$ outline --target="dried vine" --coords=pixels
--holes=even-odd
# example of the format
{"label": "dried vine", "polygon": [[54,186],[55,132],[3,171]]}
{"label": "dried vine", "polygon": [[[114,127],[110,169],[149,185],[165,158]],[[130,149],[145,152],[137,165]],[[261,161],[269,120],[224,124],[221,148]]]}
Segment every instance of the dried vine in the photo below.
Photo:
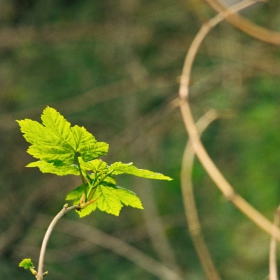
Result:
{"label": "dried vine", "polygon": [[207,35],[212,29],[214,27],[226,18],[243,9],[257,2],[256,1],[250,0],[245,0],[235,5],[228,9],[224,10],[202,26],[192,43],[187,53],[182,72],[179,91],[181,113],[183,118],[186,129],[188,132],[192,147],[201,163],[211,178],[226,198],[230,201],[253,222],[266,232],[273,236],[280,241],[280,230],[277,228],[266,218],[250,204],[234,191],[234,189],[225,178],[209,156],[200,140],[199,134],[193,118],[190,106],[188,99],[189,95],[189,89],[190,77],[193,63],[199,48],[201,44]]}

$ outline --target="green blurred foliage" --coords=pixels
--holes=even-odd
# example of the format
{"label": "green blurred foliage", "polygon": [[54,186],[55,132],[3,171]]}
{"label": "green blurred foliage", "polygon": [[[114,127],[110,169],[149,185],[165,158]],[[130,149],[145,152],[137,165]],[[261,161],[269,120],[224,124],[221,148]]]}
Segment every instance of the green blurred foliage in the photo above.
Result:
{"label": "green blurred foliage", "polygon": [[[111,146],[106,162],[133,162],[136,166],[157,171],[174,178],[173,182],[155,182],[147,186],[144,181],[120,177],[120,185],[135,191],[143,200],[145,210],[124,208],[119,218],[97,212],[82,222],[118,238],[174,269],[174,258],[185,278],[197,280],[205,278],[187,228],[180,187],[181,160],[187,137],[179,110],[172,102],[178,95],[178,82],[187,49],[203,22],[215,14],[203,1],[145,1],[133,0],[117,1],[109,0],[101,1],[51,0],[45,1],[23,0],[0,0],[0,135],[1,153],[0,188],[2,195],[0,210],[0,279],[31,279],[32,276],[18,268],[19,260],[31,257],[36,267],[43,235],[52,218],[63,206],[66,193],[79,183],[72,177],[60,178],[23,167],[33,159],[26,153],[27,146],[14,120],[28,118],[39,120],[40,113],[46,105],[54,107],[72,123],[85,126],[100,141],[108,142]],[[222,116],[208,128],[202,139],[211,157],[239,193],[271,220],[279,201],[280,188],[279,157],[280,130],[279,115],[279,48],[257,41],[222,22],[205,40],[194,64],[191,86],[191,106],[197,119],[210,108],[216,108]],[[196,202],[206,242],[222,279],[264,279],[268,274],[269,237],[258,228],[222,197],[197,160],[193,172]],[[57,228],[50,240],[45,267],[51,279],[158,279],[143,268],[111,251],[82,239],[75,234],[62,232]],[[278,0],[271,1],[246,10],[243,14],[255,22],[276,31],[280,29]],[[160,218],[162,225],[161,232],[172,250],[165,257],[153,238],[151,226],[155,217]],[[76,213],[70,213],[64,218],[77,221]]]}

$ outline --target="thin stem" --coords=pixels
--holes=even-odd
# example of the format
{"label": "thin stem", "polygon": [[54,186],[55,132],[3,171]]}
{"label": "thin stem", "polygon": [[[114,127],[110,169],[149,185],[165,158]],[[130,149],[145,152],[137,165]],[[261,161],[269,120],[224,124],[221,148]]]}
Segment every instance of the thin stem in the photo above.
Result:
{"label": "thin stem", "polygon": [[269,280],[278,280],[277,266],[276,251],[276,246],[277,244],[275,236],[277,230],[279,225],[280,217],[280,207],[279,205],[275,213],[274,220],[274,225],[273,232],[271,238],[270,248],[269,261]]}
{"label": "thin stem", "polygon": [[[193,167],[194,157],[195,155],[190,141],[188,141],[183,155],[181,173],[181,186],[182,194],[189,231],[191,237],[207,279],[210,280],[221,280],[221,279],[215,267],[201,231],[201,227],[197,211],[197,209],[194,197],[192,181],[191,179]],[[202,116],[196,124],[200,134],[206,129],[209,124],[217,118],[217,114],[214,110],[210,110]]]}
{"label": "thin stem", "polygon": [[46,248],[51,234],[55,226],[59,219],[65,215],[68,212],[75,209],[79,209],[80,206],[79,205],[75,205],[70,207],[67,207],[67,203],[62,209],[55,217],[52,221],[47,230],[44,237],[41,248],[39,259],[38,268],[38,272],[36,276],[37,280],[42,280],[44,276],[43,268],[44,264],[44,260]]}
{"label": "thin stem", "polygon": [[214,27],[222,21],[227,17],[251,5],[255,4],[257,0],[245,0],[220,13],[204,24],[195,37],[189,49],[184,63],[180,84],[179,95],[182,100],[188,97],[189,91],[190,76],[194,60],[198,50],[201,44],[207,35],[212,29]]}
{"label": "thin stem", "polygon": [[84,189],[85,199],[87,199],[87,195],[86,184],[84,177],[82,173],[81,168],[79,161],[79,159],[76,153],[76,158],[77,164],[79,171],[80,175],[83,185]]}
{"label": "thin stem", "polygon": [[[272,31],[258,25],[245,18],[240,15],[236,14],[234,14],[226,18],[227,22],[228,21],[233,25],[249,35],[257,39],[271,44],[280,45],[280,33],[278,32]],[[221,12],[227,10],[227,6],[226,8],[220,1],[214,0],[203,0],[206,2],[215,10],[218,12]],[[262,2],[266,2],[264,1],[259,1]]]}
{"label": "thin stem", "polygon": [[88,201],[92,201],[91,200],[93,197],[95,193],[96,189],[96,187],[89,196]]}

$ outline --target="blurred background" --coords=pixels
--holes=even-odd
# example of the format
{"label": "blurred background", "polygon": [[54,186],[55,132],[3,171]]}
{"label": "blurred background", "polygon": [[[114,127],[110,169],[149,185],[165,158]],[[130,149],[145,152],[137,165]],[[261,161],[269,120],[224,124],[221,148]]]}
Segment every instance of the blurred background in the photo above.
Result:
{"label": "blurred background", "polygon": [[[0,143],[1,147],[0,192],[0,279],[32,279],[32,275],[17,266],[22,258],[31,257],[36,267],[42,240],[49,223],[64,204],[66,194],[81,183],[75,176],[60,177],[41,173],[36,169],[24,168],[33,158],[26,153],[28,147],[15,120],[30,118],[39,121],[42,110],[47,106],[53,107],[66,117],[71,123],[86,127],[98,140],[108,142],[111,148],[104,160],[110,164],[116,161],[133,162],[138,167],[159,172],[174,178],[171,182],[137,179],[127,176],[118,176],[118,184],[134,191],[141,197],[145,211],[124,207],[118,217],[98,211],[80,220],[76,213],[68,213],[58,224],[50,240],[45,260],[45,268],[50,274],[46,279],[121,279],[165,279],[148,270],[152,258],[157,264],[180,274],[182,279],[199,280],[205,277],[192,243],[185,218],[179,179],[183,152],[188,138],[179,110],[174,101],[178,95],[178,83],[187,49],[202,24],[216,14],[203,0],[170,1],[110,0],[99,1],[83,0],[0,0]],[[279,145],[280,141],[280,78],[280,48],[256,40],[223,22],[211,32],[202,45],[192,71],[191,104],[196,119],[213,107],[222,117],[209,126],[203,137],[203,141],[212,158],[239,194],[271,220],[280,199]],[[204,236],[217,269],[222,279],[264,279],[268,274],[269,237],[224,199],[198,162],[195,162],[193,174],[196,202]],[[271,0],[248,9],[241,13],[256,23],[269,29],[280,32],[280,6],[278,0]],[[126,254],[121,255],[119,248],[130,245]]]}

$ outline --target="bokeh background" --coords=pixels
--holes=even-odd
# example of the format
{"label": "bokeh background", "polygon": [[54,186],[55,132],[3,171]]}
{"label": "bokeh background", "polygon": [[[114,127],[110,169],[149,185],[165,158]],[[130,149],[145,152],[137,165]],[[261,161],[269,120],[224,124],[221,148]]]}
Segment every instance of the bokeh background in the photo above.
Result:
{"label": "bokeh background", "polygon": [[[205,278],[187,228],[179,181],[182,156],[188,137],[175,101],[178,95],[178,84],[185,55],[189,45],[203,23],[216,13],[201,0],[153,0],[106,0],[102,1],[82,0],[0,0],[0,194],[0,279],[32,279],[32,275],[17,266],[22,258],[31,257],[36,267],[43,235],[49,223],[64,204],[66,193],[81,183],[74,176],[62,177],[41,173],[36,169],[24,167],[34,159],[26,153],[28,145],[23,138],[15,120],[30,118],[39,121],[42,110],[47,106],[54,107],[72,123],[84,126],[100,141],[108,142],[111,150],[104,160],[110,163],[117,161],[132,162],[137,166],[166,174],[174,178],[171,182],[155,181],[119,176],[118,181],[120,185],[136,192],[142,200],[145,210],[124,207],[119,217],[98,211],[80,220],[75,213],[68,213],[55,228],[47,250],[45,269],[51,273],[46,279],[121,279],[160,279],[140,264],[150,258],[181,274],[182,279],[197,280]],[[211,32],[201,47],[192,72],[191,105],[196,119],[213,107],[223,116],[211,125],[203,135],[203,141],[212,158],[238,192],[272,221],[274,211],[280,202],[280,132],[280,47],[266,44],[246,35],[224,22]],[[204,236],[221,279],[264,279],[268,274],[269,237],[224,199],[197,161],[193,173],[196,200]],[[243,12],[246,17],[267,28],[280,32],[280,6],[278,0],[256,5]],[[143,253],[141,260],[132,261],[134,252],[124,258],[115,249],[123,242]]]}

